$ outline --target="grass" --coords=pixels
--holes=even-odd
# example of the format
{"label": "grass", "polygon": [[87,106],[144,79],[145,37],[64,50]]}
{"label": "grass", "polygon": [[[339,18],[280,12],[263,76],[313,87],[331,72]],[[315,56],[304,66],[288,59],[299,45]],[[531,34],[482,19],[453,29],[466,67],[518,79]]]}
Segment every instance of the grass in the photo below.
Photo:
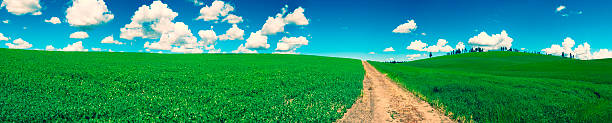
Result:
{"label": "grass", "polygon": [[439,57],[400,64],[394,64],[371,62],[379,71],[386,73],[393,79],[431,104],[441,108],[454,118],[462,121],[491,122],[608,122],[612,120],[612,78],[611,74],[612,64],[607,60],[582,61],[535,54],[511,52],[486,52],[484,53],[471,53]]}
{"label": "grass", "polygon": [[343,113],[350,107],[361,93],[364,71],[359,60],[299,55],[261,54],[159,54],[137,53],[75,52],[59,52],[0,49],[0,121],[17,122],[64,121],[138,121],[171,122],[190,120],[209,122],[239,122],[256,121],[301,122],[331,122],[342,117]]}

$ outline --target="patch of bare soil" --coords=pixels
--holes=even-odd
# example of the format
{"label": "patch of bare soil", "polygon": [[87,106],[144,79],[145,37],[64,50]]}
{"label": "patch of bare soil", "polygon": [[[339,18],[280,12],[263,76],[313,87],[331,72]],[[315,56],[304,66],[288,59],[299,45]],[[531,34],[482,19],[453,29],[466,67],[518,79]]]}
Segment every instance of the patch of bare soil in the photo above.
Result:
{"label": "patch of bare soil", "polygon": [[455,122],[435,109],[426,102],[421,100],[413,94],[399,86],[385,75],[378,71],[366,61],[362,61],[366,74],[364,78],[363,85],[364,85],[363,94],[344,115],[343,118],[338,120],[337,122],[372,122],[376,123],[387,122],[425,122],[429,123],[448,122]]}

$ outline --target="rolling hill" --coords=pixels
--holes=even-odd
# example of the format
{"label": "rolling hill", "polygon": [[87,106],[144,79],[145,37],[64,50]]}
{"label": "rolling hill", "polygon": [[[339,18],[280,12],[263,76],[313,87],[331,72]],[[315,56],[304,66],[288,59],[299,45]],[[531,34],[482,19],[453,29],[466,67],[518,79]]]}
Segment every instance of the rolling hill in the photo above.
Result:
{"label": "rolling hill", "polygon": [[600,60],[584,61],[544,55],[514,52],[479,52],[437,57],[398,64],[371,62],[379,71],[387,73],[389,77],[430,103],[446,111],[448,115],[461,121],[472,120],[479,122],[575,122],[579,121],[596,122],[610,121],[612,116],[612,70],[612,64],[606,60]]}

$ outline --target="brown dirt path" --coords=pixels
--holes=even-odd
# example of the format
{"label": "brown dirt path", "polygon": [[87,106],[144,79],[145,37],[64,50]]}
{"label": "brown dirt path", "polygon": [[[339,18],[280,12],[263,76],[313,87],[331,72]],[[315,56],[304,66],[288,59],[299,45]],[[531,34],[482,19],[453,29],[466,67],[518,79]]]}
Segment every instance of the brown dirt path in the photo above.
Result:
{"label": "brown dirt path", "polygon": [[341,119],[336,122],[371,122],[375,123],[390,122],[423,122],[430,123],[451,122],[455,122],[435,109],[426,102],[421,100],[416,96],[389,79],[386,75],[381,73],[378,71],[366,61],[362,61],[366,74],[363,83],[364,87],[363,94],[345,114],[342,119]]}

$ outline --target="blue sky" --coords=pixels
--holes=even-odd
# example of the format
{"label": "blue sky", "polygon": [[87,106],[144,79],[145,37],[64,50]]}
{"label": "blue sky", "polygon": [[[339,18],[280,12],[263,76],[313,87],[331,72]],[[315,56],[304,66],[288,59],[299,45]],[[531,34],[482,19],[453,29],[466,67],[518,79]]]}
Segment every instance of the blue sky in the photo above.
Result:
{"label": "blue sky", "polygon": [[[546,52],[550,54],[573,53],[581,55],[581,59],[611,58],[611,53],[607,49],[612,48],[612,37],[606,35],[612,32],[612,9],[606,5],[612,5],[612,1],[602,0],[579,1],[575,0],[470,0],[463,1],[451,0],[360,0],[356,1],[340,0],[329,1],[317,0],[226,0],[219,5],[228,5],[234,9],[228,12],[213,13],[217,20],[196,19],[207,14],[200,13],[203,7],[212,7],[214,0],[162,0],[161,2],[178,15],[164,26],[173,27],[181,22],[187,25],[191,34],[181,33],[180,29],[173,29],[169,32],[151,30],[149,25],[161,24],[160,19],[141,23],[144,33],[154,35],[149,37],[137,36],[131,40],[123,38],[121,30],[131,23],[136,11],[142,6],[153,6],[154,0],[104,0],[102,5],[106,6],[104,13],[85,13],[78,9],[98,10],[101,0],[19,0],[3,0],[3,6],[0,10],[0,20],[9,22],[0,24],[0,33],[10,39],[0,41],[0,48],[10,48],[6,43],[11,43],[20,38],[32,46],[26,49],[45,49],[49,44],[55,48],[49,50],[69,50],[81,47],[66,47],[80,41],[83,50],[94,51],[94,49],[131,52],[201,52],[206,53],[210,51],[231,53],[238,52],[239,46],[244,45],[242,52],[275,53],[294,53],[379,60],[407,60],[418,59],[423,57],[406,57],[409,55],[428,53],[428,47],[438,44],[440,39],[444,39],[447,43],[442,43],[454,49],[459,41],[468,47],[475,46],[496,48],[509,42],[512,48]],[[230,14],[241,17],[242,21],[235,23],[239,29],[244,31],[242,38],[224,39],[219,38],[234,24],[222,20]],[[270,17],[275,18],[280,13],[283,31],[268,31],[277,27],[271,22],[269,28],[262,27]],[[392,31],[412,19],[416,24],[416,28],[409,27],[408,32],[396,33]],[[419,50],[406,49],[416,39],[428,45]],[[202,38],[199,34],[200,30],[204,31],[209,30],[215,32],[215,38]],[[71,33],[82,31],[88,34],[87,38],[70,38]],[[112,36],[114,40],[126,44],[100,43],[107,36]],[[73,24],[69,22],[67,10],[73,7],[75,11]],[[52,17],[56,17],[62,22],[58,24],[44,22]],[[146,42],[162,44],[159,47],[145,47]],[[19,4],[27,4],[30,9],[17,9]],[[504,30],[508,36],[495,37],[490,35],[502,33]],[[178,39],[164,39],[160,37],[178,35]],[[395,51],[385,53],[384,50],[392,46]],[[478,36],[482,31],[493,38]],[[435,55],[446,54],[442,51],[436,51]],[[75,21],[90,21],[86,25]],[[260,31],[259,37],[250,34]],[[98,3],[78,5],[74,3]],[[284,45],[279,49],[279,42]],[[299,7],[303,12],[296,11]],[[261,35],[268,39],[262,40]],[[32,6],[37,4],[41,7]]]}

